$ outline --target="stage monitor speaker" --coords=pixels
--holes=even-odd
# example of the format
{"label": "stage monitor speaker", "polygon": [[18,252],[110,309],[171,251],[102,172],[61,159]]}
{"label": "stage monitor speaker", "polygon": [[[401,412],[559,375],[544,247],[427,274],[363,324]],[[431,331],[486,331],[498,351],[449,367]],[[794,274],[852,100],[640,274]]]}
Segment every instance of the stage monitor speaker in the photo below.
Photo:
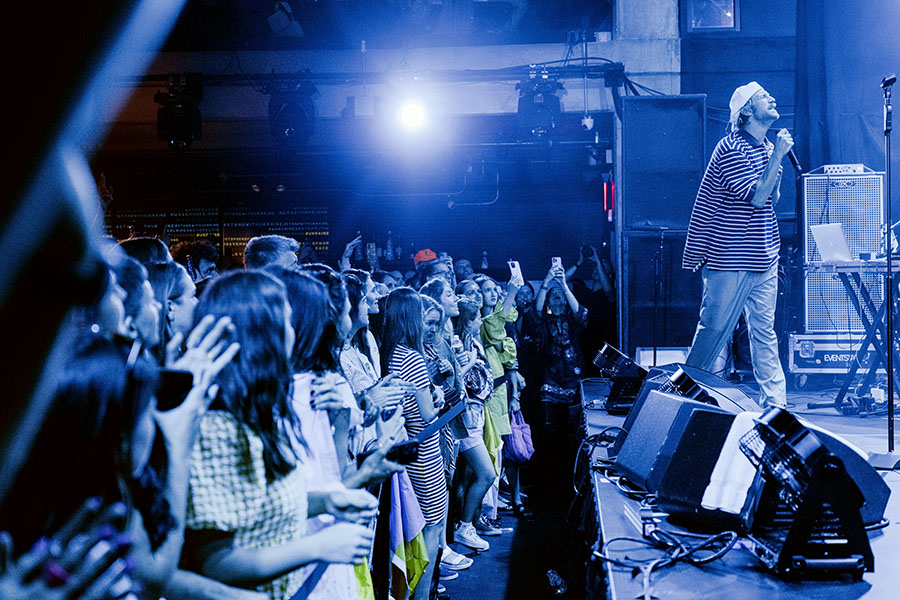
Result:
{"label": "stage monitor speaker", "polygon": [[622,341],[621,350],[634,357],[639,347],[690,347],[699,317],[702,286],[701,274],[683,270],[681,265],[686,237],[686,232],[660,231],[631,231],[620,235],[622,267],[618,274],[622,300],[618,307]]}
{"label": "stage monitor speaker", "polygon": [[720,408],[674,395],[652,390],[646,397],[616,458],[616,468],[619,473],[631,482],[650,492],[655,492],[667,468],[670,460],[692,414],[698,411],[704,412],[727,413]]}
{"label": "stage monitor speaker", "polygon": [[891,493],[890,489],[880,474],[868,463],[866,454],[860,449],[834,433],[801,419],[801,423],[813,432],[830,452],[841,459],[847,472],[859,489],[865,499],[860,509],[860,515],[865,526],[879,523],[884,516],[884,512]]}
{"label": "stage monitor speaker", "polygon": [[641,389],[637,395],[633,407],[626,417],[623,427],[626,431],[617,438],[610,453],[614,455],[619,452],[645,401],[650,392],[668,384],[673,376],[679,369],[695,383],[706,392],[707,396],[714,401],[717,406],[730,413],[735,414],[744,411],[753,411],[760,410],[759,405],[737,387],[723,379],[705,370],[680,363],[674,363],[652,368],[645,379]]}
{"label": "stage monitor speaker", "polygon": [[[762,492],[762,481],[755,482],[744,499],[741,512],[735,514],[704,508],[702,502],[713,471],[723,451],[724,443],[734,419],[734,415],[707,411],[693,411],[667,462],[656,491],[659,508],[673,516],[711,529],[736,528],[741,529],[749,526]],[[881,522],[890,496],[890,489],[878,472],[867,462],[865,453],[834,433],[801,419],[802,424],[813,432],[826,449],[841,460],[848,474],[864,497],[860,512],[863,525],[874,525]]]}
{"label": "stage monitor speaker", "polygon": [[652,227],[686,230],[708,156],[705,151],[706,95],[679,95],[675,96],[629,96],[622,99],[621,167],[620,208],[625,229]]}
{"label": "stage monitor speaker", "polygon": [[[804,225],[804,258],[806,263],[822,260],[809,226],[830,223],[841,223],[853,260],[859,259],[860,253],[868,253],[874,256],[882,250],[884,214],[884,173],[870,171],[857,174],[808,174],[803,176]],[[804,277],[805,295],[805,329],[807,333],[822,332],[863,332],[865,329],[842,283],[833,273],[810,272]],[[877,306],[881,303],[883,292],[882,274],[861,274]]]}
{"label": "stage monitor speaker", "polygon": [[[676,520],[681,519],[706,529],[715,530],[735,529],[742,532],[750,527],[762,487],[763,482],[758,472],[744,497],[737,499],[742,502],[739,511],[734,513],[716,509],[703,508],[702,503],[716,466],[722,455],[725,442],[735,420],[735,415],[727,413],[714,413],[707,411],[693,411],[674,450],[656,493],[659,508]],[[730,456],[734,460],[747,460],[735,445]]]}

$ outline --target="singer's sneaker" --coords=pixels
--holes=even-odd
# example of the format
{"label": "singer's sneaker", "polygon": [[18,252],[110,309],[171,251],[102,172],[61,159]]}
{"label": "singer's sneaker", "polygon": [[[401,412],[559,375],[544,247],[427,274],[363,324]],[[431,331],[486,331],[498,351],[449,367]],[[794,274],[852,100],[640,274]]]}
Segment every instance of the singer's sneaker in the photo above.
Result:
{"label": "singer's sneaker", "polygon": [[489,550],[490,544],[479,536],[476,532],[474,526],[470,523],[462,523],[456,530],[454,536],[454,541],[475,550],[483,552]]}

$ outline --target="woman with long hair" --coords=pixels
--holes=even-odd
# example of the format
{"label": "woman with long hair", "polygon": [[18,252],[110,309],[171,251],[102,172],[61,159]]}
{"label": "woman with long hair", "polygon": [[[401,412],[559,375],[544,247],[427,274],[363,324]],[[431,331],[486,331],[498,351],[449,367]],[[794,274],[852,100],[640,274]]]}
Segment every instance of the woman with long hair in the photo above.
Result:
{"label": "woman with long hair", "polygon": [[535,301],[535,310],[540,328],[540,338],[543,342],[540,353],[540,359],[543,365],[543,383],[540,389],[543,409],[543,418],[538,424],[539,433],[536,451],[544,456],[538,458],[543,472],[552,481],[558,481],[554,476],[559,473],[559,465],[572,465],[574,461],[581,419],[580,414],[579,382],[584,373],[584,364],[578,339],[588,322],[588,310],[581,306],[568,286],[565,272],[560,265],[550,269],[542,282]]}
{"label": "woman with long hair", "polygon": [[160,340],[160,320],[161,304],[155,299],[153,289],[148,279],[147,269],[135,259],[130,257],[124,257],[114,268],[118,284],[124,289],[127,294],[124,302],[125,314],[125,327],[128,336],[136,339],[140,339],[146,348],[151,348],[157,346]]}
{"label": "woman with long hair", "polygon": [[[325,285],[307,273],[273,265],[265,269],[284,283],[291,308],[291,325],[297,333],[291,355],[292,378],[291,407],[297,419],[292,431],[291,442],[306,474],[306,482],[311,496],[320,495],[333,503],[363,503],[375,509],[376,499],[365,490],[345,488],[345,480],[352,488],[362,487],[354,460],[349,460],[347,452],[337,452],[332,429],[348,427],[343,399],[350,387],[339,371],[336,354],[340,343],[331,315],[329,294]],[[334,565],[327,570],[309,597],[333,600],[353,600],[366,596],[366,590],[371,589],[371,579],[367,566]],[[330,515],[320,515],[307,521],[307,535],[332,527],[336,520]],[[303,567],[302,574],[307,577],[313,567]],[[333,400],[338,407],[327,410]]]}
{"label": "woman with long hair", "polygon": [[454,540],[475,549],[489,544],[480,537],[473,524],[479,515],[484,497],[494,480],[499,475],[486,448],[484,438],[484,417],[485,403],[493,391],[493,376],[487,364],[483,346],[480,341],[481,318],[479,305],[463,297],[458,304],[459,316],[454,330],[461,341],[462,350],[460,356],[466,367],[463,377],[467,398],[467,411],[472,417],[468,426],[468,436],[460,440],[459,450],[462,461],[458,479],[460,483],[458,490],[460,506],[459,515],[460,523],[454,534]]}
{"label": "woman with long hair", "polygon": [[194,315],[194,311],[198,301],[196,297],[196,286],[184,267],[176,262],[152,264],[148,266],[148,276],[156,301],[161,305],[161,316],[159,326],[159,342],[151,349],[160,364],[165,365],[171,362],[178,351],[169,344],[178,333],[183,338],[190,331]]}
{"label": "woman with long hair", "polygon": [[157,548],[176,524],[156,470],[149,462],[154,435],[152,411],[158,374],[155,366],[137,353],[126,363],[130,347],[123,338],[113,341],[100,336],[87,334],[78,342],[71,358],[57,378],[52,406],[15,484],[3,506],[1,528],[10,531],[17,543],[24,547],[30,546],[42,535],[55,530],[70,517],[86,498],[98,496],[106,503],[126,501],[131,507],[139,497],[142,518],[151,546]]}
{"label": "woman with long hair", "polygon": [[[377,383],[380,377],[380,363],[376,369],[372,359],[372,346],[368,337],[369,307],[365,284],[356,276],[348,274],[349,270],[343,273],[350,305],[351,329],[343,343],[340,354],[341,367],[354,393],[360,400],[360,407],[365,413],[361,443],[364,448],[370,445],[378,437],[374,425],[382,407],[378,403],[367,401],[366,391]],[[372,279],[367,279],[370,284]],[[402,399],[402,394],[397,403]]]}
{"label": "woman with long hair", "polygon": [[[85,332],[59,375],[52,407],[17,482],[0,511],[3,521],[0,528],[8,528],[23,547],[38,535],[47,536],[58,528],[87,497],[106,503],[120,503],[119,518],[124,520],[128,537],[108,540],[121,558],[130,547],[135,569],[133,575],[148,597],[190,598],[250,598],[240,592],[176,573],[183,540],[183,528],[191,454],[199,420],[206,408],[209,388],[219,369],[237,353],[237,347],[220,347],[207,356],[207,364],[197,370],[194,385],[182,390],[181,405],[162,411],[156,401],[158,369],[140,350],[141,340],[111,339]],[[223,328],[209,331],[210,319],[191,340],[214,346]],[[198,594],[199,585],[214,590],[213,596]]]}
{"label": "woman with long hair", "polygon": [[[420,295],[410,288],[402,287],[394,290],[388,295],[384,306],[383,357],[385,370],[413,385],[416,391],[404,397],[403,410],[407,432],[411,439],[422,432],[428,424],[437,417],[442,398],[430,381],[424,357],[423,338],[423,307]],[[420,442],[418,458],[406,467],[426,522],[424,533],[429,563],[412,595],[415,600],[428,598],[448,506],[448,497],[439,440],[439,431]]]}
{"label": "woman with long hair", "polygon": [[295,364],[296,372],[309,372],[316,399],[317,408],[329,411],[335,446],[343,464],[346,456],[347,464],[361,452],[364,442],[361,435],[364,421],[364,413],[345,378],[340,363],[340,352],[344,341],[349,334],[352,326],[350,315],[351,307],[344,281],[335,270],[325,264],[311,263],[302,266],[300,271],[313,277],[324,284],[328,300],[328,318],[314,327],[322,330],[322,335],[317,342],[320,348],[317,352],[324,362],[313,364]]}
{"label": "woman with long hair", "polygon": [[460,282],[456,287],[456,293],[460,298],[464,297],[478,305],[479,309],[483,306],[483,296],[481,292],[480,285],[472,279],[468,279]]}
{"label": "woman with long hair", "polygon": [[[459,340],[455,340],[451,318],[459,315],[457,304],[458,299],[450,285],[442,277],[429,280],[420,290],[425,314],[425,334],[423,346],[427,365],[433,383],[441,385],[446,401],[454,403],[465,395],[461,379],[463,370],[451,345]],[[465,437],[467,433],[452,422],[446,429],[443,437],[445,462],[448,470],[448,479],[452,479],[455,464],[455,438]],[[429,320],[431,315],[439,317],[436,323]]]}
{"label": "woman with long hair", "polygon": [[[496,384],[492,395],[486,403],[485,420],[485,443],[498,472],[502,464],[502,445],[501,436],[512,434],[509,418],[509,397],[517,398],[519,381],[515,371],[509,371],[515,364],[517,355],[514,341],[507,335],[505,327],[507,323],[513,322],[519,317],[515,305],[515,297],[522,282],[515,277],[510,280],[505,298],[500,302],[501,289],[495,280],[484,275],[478,275],[475,279],[483,296],[481,338],[487,360]],[[492,510],[489,518],[496,519],[499,502],[498,487],[493,487],[489,490],[488,499]]]}
{"label": "woman with long hair", "polygon": [[[516,305],[519,316],[515,323],[507,329],[517,348],[517,370],[529,385],[518,389],[518,396],[513,396],[510,403],[511,413],[518,407],[526,423],[537,423],[543,420],[543,410],[540,400],[540,389],[542,385],[543,375],[539,353],[541,345],[541,328],[534,304],[535,294],[534,286],[526,281],[516,294]],[[516,517],[529,519],[533,516],[529,509],[524,505],[519,474],[519,464],[507,460],[504,467],[509,486],[510,503],[513,513]]]}
{"label": "woman with long hair", "polygon": [[[266,268],[285,284],[292,311],[291,323],[297,333],[291,355],[291,366],[293,373],[292,406],[301,418],[300,426],[304,437],[312,435],[312,421],[321,421],[328,426],[318,430],[327,431],[332,440],[331,444],[321,444],[313,452],[322,450],[322,446],[330,447],[335,459],[328,459],[329,480],[342,481],[347,487],[358,488],[385,477],[399,468],[396,464],[387,468],[376,460],[363,462],[363,469],[356,469],[356,455],[365,449],[365,439],[380,437],[374,434],[364,439],[360,431],[353,432],[350,452],[339,450],[334,440],[348,438],[347,428],[351,423],[362,422],[364,412],[355,399],[360,396],[364,407],[368,402],[378,407],[386,393],[396,405],[403,397],[400,389],[381,392],[381,386],[356,393],[341,371],[339,353],[342,342],[331,319],[332,311],[328,290],[322,282],[305,273],[279,267]],[[400,431],[402,425],[398,418],[391,426],[381,430],[384,441]],[[348,404],[352,405],[359,417],[347,418]],[[341,437],[331,431],[344,428],[344,433]]]}
{"label": "woman with long hair", "polygon": [[[403,383],[392,374],[381,379],[381,365],[371,362],[371,357],[379,353],[368,330],[369,319],[373,310],[378,311],[378,298],[374,291],[374,284],[366,271],[350,269],[343,272],[351,305],[352,328],[341,354],[341,363],[350,384],[357,396],[375,396],[365,400],[369,445],[384,437],[383,417],[392,414],[391,420],[399,418],[402,422],[402,402],[406,391],[414,391],[414,387]],[[423,532],[425,521],[407,472],[403,469],[391,476],[391,480],[379,489],[381,507],[389,504],[390,510],[379,513],[379,519],[389,519],[391,564],[391,589],[393,597],[404,597],[407,593],[410,582],[416,581],[422,572],[420,557],[427,556]],[[380,390],[395,392],[389,396]]]}
{"label": "woman with long hair", "polygon": [[[376,284],[371,274],[366,271],[358,269],[348,269],[343,273],[351,302],[351,319],[355,321],[348,339],[352,345],[365,354],[375,371],[378,378],[382,377],[381,368],[381,360],[378,339],[376,331],[380,332],[381,320],[382,316],[379,305],[379,300],[382,296],[377,291]],[[358,307],[354,301],[357,291],[351,293],[352,277],[360,283],[358,293],[360,297]],[[364,299],[365,306],[361,305]]]}
{"label": "woman with long hair", "polygon": [[[275,600],[290,598],[299,588],[303,579],[300,567],[314,561],[343,563],[363,561],[372,539],[367,527],[344,522],[312,535],[306,535],[306,518],[329,507],[311,502],[287,432],[296,430],[296,417],[290,407],[291,364],[289,351],[294,345],[294,334],[284,284],[265,272],[235,271],[217,278],[205,291],[197,313],[231,317],[234,339],[242,345],[236,361],[224,368],[219,377],[219,396],[201,421],[199,438],[194,446],[187,520],[190,563],[203,574],[226,583],[255,588]],[[350,506],[345,513],[347,517],[369,518],[371,508]]]}

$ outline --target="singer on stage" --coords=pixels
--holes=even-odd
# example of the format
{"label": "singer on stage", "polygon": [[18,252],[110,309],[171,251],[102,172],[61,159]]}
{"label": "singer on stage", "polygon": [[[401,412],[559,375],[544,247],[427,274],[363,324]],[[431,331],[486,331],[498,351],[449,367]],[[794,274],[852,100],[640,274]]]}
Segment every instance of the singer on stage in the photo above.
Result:
{"label": "singer on stage", "polygon": [[760,387],[762,406],[786,406],[786,387],[774,326],[777,293],[780,238],[774,210],[780,194],[781,162],[791,149],[793,141],[788,131],[781,128],[774,144],[766,138],[766,133],[779,116],[774,98],[755,81],[735,89],[729,104],[731,132],[717,144],[703,177],[692,212],[683,259],[683,268],[695,271],[702,268],[703,291],[699,322],[686,363],[709,371],[725,344],[730,339],[742,310],[748,325],[754,375]]}

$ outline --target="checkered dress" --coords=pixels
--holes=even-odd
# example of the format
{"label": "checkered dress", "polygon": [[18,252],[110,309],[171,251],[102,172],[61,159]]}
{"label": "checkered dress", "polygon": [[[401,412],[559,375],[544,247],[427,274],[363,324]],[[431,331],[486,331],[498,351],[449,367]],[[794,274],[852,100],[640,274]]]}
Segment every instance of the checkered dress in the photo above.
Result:
{"label": "checkered dress", "polygon": [[[213,529],[233,534],[235,547],[256,548],[278,546],[306,534],[307,492],[304,477],[299,468],[273,482],[267,482],[263,458],[263,444],[259,437],[239,424],[231,414],[223,411],[210,411],[202,419],[198,438],[193,449],[186,527],[195,530]],[[300,587],[304,578],[296,571],[256,588],[274,600],[290,598]]]}

